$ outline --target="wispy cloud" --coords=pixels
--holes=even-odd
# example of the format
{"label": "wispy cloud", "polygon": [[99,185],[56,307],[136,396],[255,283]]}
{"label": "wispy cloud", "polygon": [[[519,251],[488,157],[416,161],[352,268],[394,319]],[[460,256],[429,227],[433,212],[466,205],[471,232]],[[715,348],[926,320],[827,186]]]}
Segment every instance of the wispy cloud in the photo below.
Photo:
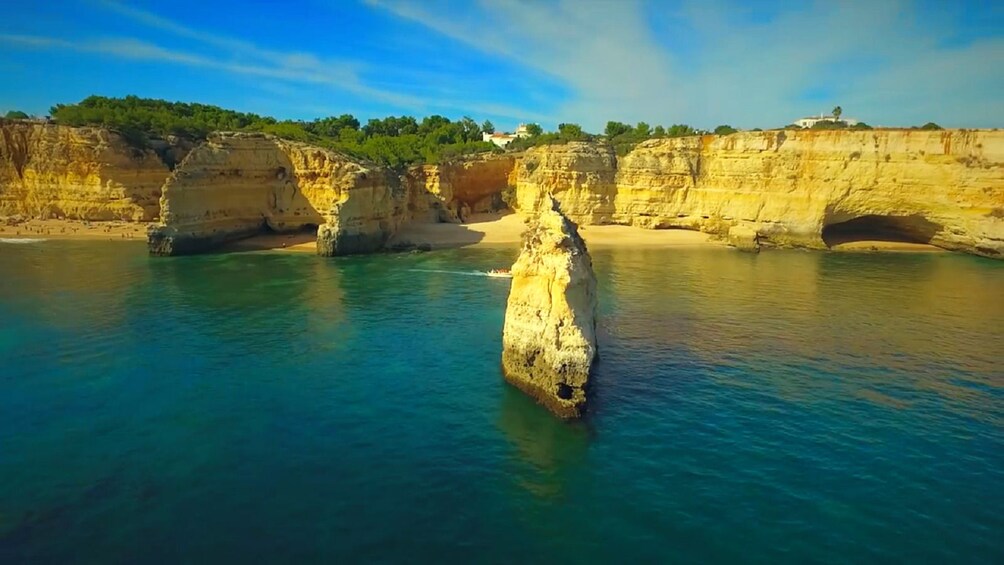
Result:
{"label": "wispy cloud", "polygon": [[[852,1],[787,5],[787,10],[769,15],[738,2],[722,0],[686,0],[675,5],[626,1],[613,3],[560,1],[555,3],[503,0],[444,8],[441,3],[427,6],[401,0],[368,0],[370,4],[494,56],[503,57],[558,78],[573,89],[574,97],[556,111],[555,120],[579,121],[596,130],[606,119],[662,121],[688,121],[707,128],[726,121],[744,127],[783,125],[803,114],[841,105],[857,117],[882,124],[906,124],[936,119],[955,125],[999,125],[1004,113],[1004,77],[999,71],[1004,50],[1001,38],[984,38],[946,49],[942,40],[952,34],[948,21],[935,31],[915,20],[916,4],[905,0],[878,2]],[[675,31],[652,24],[652,12],[668,13],[694,36],[684,50],[666,39]],[[831,92],[834,100],[810,101],[800,95],[811,90]]]}

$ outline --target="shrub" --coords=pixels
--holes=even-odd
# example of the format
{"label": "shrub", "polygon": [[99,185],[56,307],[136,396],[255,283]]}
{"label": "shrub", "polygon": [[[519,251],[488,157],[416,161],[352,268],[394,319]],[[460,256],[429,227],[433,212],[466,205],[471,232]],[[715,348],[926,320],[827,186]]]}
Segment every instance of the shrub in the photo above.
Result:
{"label": "shrub", "polygon": [[843,121],[819,121],[812,126],[811,129],[816,130],[823,130],[846,129],[847,127],[847,123]]}

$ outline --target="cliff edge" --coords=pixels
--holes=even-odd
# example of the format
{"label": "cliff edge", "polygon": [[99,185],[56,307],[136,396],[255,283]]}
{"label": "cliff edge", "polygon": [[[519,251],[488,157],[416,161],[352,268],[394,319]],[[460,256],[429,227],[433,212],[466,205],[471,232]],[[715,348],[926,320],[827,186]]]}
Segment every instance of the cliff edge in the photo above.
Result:
{"label": "cliff edge", "polygon": [[527,214],[545,206],[552,193],[570,219],[583,224],[624,224],[656,229],[677,228],[699,230],[717,235],[742,248],[754,249],[761,245],[827,248],[848,241],[875,239],[915,242],[995,258],[1004,258],[1004,130],[948,130],[800,131],[784,130],[648,140],[620,159],[607,144],[582,142],[529,149],[516,165],[509,182],[516,187],[516,207]]}
{"label": "cliff edge", "polygon": [[161,186],[170,173],[169,167],[154,150],[134,146],[119,134],[102,128],[80,128],[26,121],[0,120],[0,216],[21,216],[40,219],[60,218],[97,221],[105,220],[150,221],[158,216]]}
{"label": "cliff edge", "polygon": [[403,215],[404,196],[397,178],[378,168],[369,168],[332,151],[257,133],[217,133],[191,151],[165,183],[160,201],[161,223],[151,228],[148,237],[150,253],[161,255],[177,255],[206,251],[228,242],[266,232],[291,232],[316,228],[318,232],[318,254],[335,255],[376,251],[394,233]]}
{"label": "cliff edge", "polygon": [[565,418],[581,417],[586,405],[590,370],[597,353],[595,334],[595,315],[597,303],[596,281],[588,251],[574,224],[559,211],[557,202],[550,198],[549,205],[529,221],[519,257],[512,268],[512,285],[508,299],[504,325],[502,362],[505,378],[559,416]]}

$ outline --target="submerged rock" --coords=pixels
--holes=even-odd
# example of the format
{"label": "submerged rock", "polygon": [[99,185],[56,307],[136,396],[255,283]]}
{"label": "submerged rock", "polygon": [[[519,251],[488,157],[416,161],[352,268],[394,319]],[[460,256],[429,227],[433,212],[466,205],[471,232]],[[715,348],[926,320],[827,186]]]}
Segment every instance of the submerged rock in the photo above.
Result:
{"label": "submerged rock", "polygon": [[587,248],[574,223],[561,214],[555,200],[550,199],[550,205],[530,221],[524,236],[521,253],[512,268],[512,284],[508,300],[504,326],[502,363],[506,379],[562,418],[581,417],[586,405],[590,370],[597,353],[595,334],[596,282]]}

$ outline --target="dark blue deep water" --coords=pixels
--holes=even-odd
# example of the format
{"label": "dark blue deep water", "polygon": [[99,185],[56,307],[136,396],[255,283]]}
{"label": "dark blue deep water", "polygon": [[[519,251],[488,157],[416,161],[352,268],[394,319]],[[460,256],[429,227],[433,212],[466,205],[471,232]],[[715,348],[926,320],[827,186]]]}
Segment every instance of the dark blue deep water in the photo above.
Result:
{"label": "dark blue deep water", "polygon": [[507,281],[456,273],[505,265],[515,252],[485,249],[330,259],[304,254],[254,253],[164,259],[147,257],[143,245],[113,242],[0,244],[0,562],[294,562],[303,561],[572,562],[1004,562],[1004,263],[958,255],[773,252],[753,256],[725,250],[593,250],[601,292],[600,348],[593,409],[585,422],[563,424],[503,382],[498,366]]}

